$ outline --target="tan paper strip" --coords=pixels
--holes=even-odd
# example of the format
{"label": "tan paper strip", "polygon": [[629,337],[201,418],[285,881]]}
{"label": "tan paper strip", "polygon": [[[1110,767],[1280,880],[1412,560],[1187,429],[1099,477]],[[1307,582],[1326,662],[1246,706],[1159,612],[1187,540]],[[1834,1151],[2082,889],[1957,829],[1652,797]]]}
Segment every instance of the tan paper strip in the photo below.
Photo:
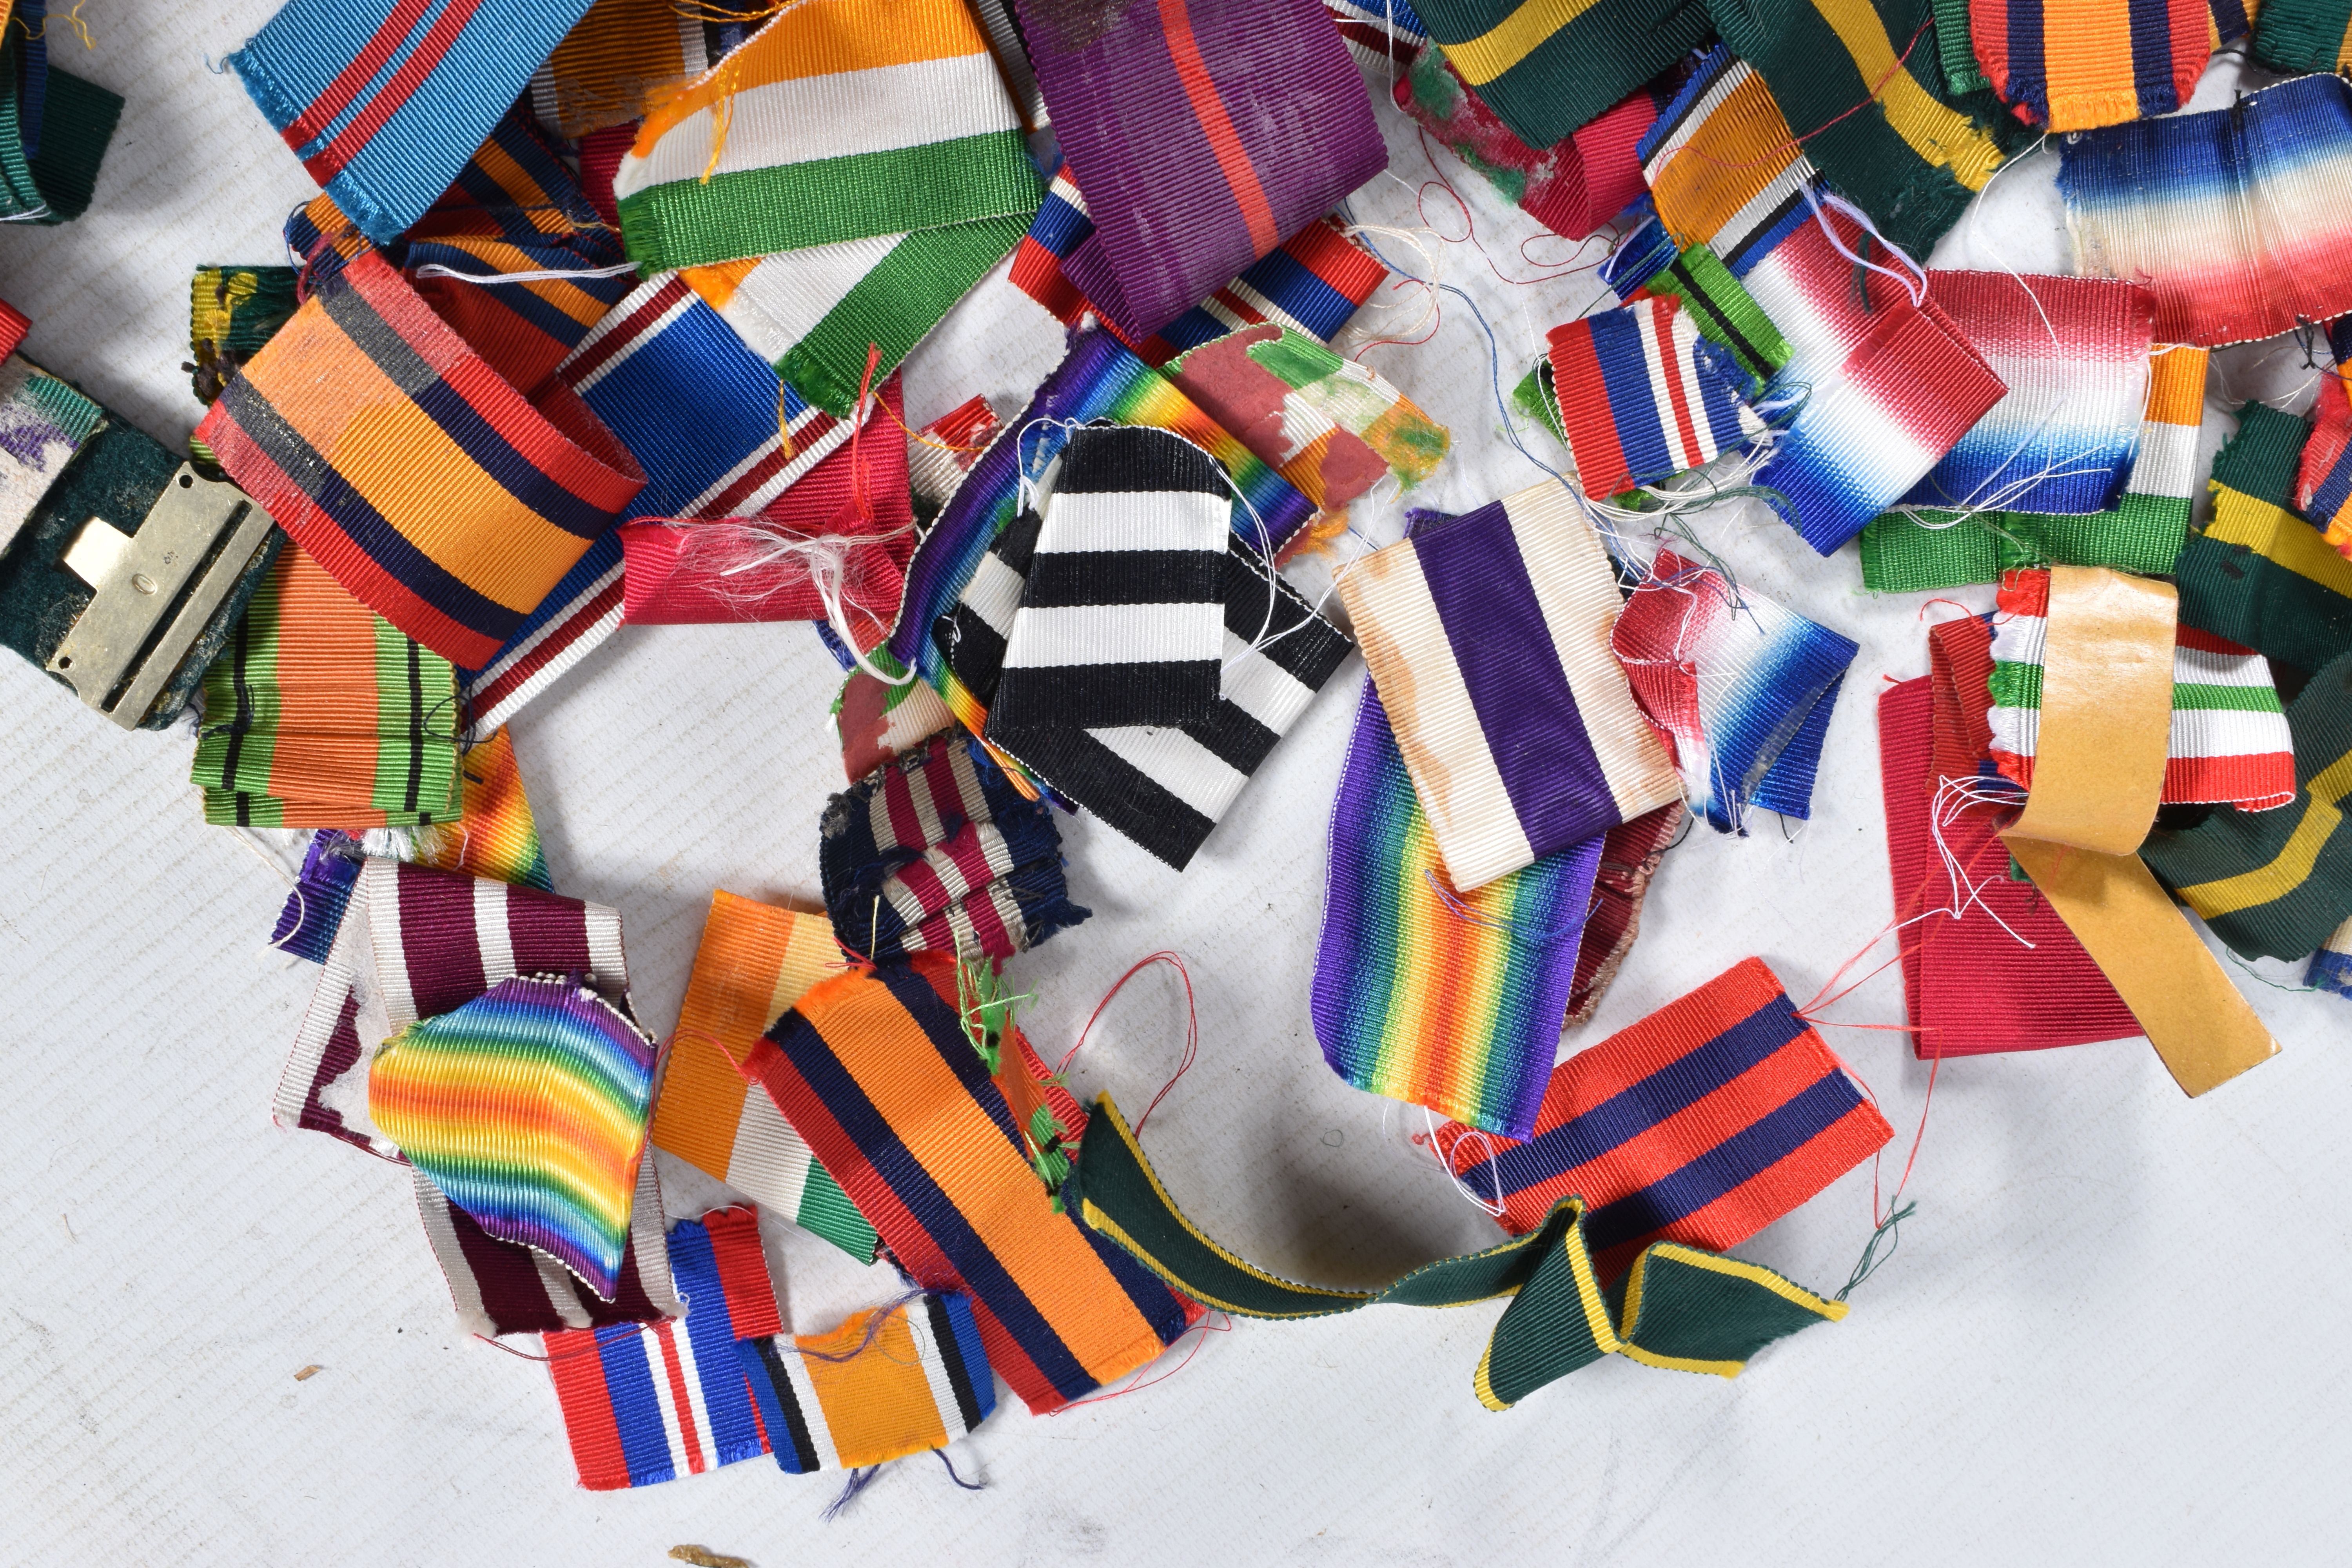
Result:
{"label": "tan paper strip", "polygon": [[2022,837],[2013,830],[2003,835],[2011,852],[2116,988],[2180,1088],[2194,1098],[2277,1054],[2277,1043],[2144,864],[2133,854],[2105,854]]}
{"label": "tan paper strip", "polygon": [[2115,855],[2129,854],[2145,839],[2155,819],[2166,771],[2171,715],[2177,592],[2171,585],[2101,568],[2053,567],[2033,782],[2024,812],[2010,831],[2025,837]]}

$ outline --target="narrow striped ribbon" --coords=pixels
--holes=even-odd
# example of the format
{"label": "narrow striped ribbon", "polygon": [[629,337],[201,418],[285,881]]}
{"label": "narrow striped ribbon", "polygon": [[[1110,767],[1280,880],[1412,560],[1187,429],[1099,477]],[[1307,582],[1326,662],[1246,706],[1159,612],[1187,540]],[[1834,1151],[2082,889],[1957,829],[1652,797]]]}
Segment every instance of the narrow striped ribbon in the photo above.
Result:
{"label": "narrow striped ribbon", "polygon": [[17,0],[8,19],[16,23],[0,42],[0,221],[54,226],[79,216],[90,204],[100,169],[124,106],[122,97],[50,64],[46,41],[46,5],[37,0]]}
{"label": "narrow striped ribbon", "polygon": [[976,20],[958,0],[814,0],[791,9],[647,115],[614,182],[627,253],[648,274],[675,268],[784,379],[819,405],[845,416],[856,401],[871,345],[887,374],[1019,239],[1037,208],[1039,182],[1023,144],[1019,121]]}
{"label": "narrow striped ribbon", "polygon": [[1018,107],[1024,130],[1032,132],[1048,128],[1050,121],[1020,28],[1015,0],[974,0],[974,8],[1005,85]]}
{"label": "narrow striped ribbon", "polygon": [[839,975],[813,988],[772,1027],[744,1065],[876,1227],[902,1268],[925,1290],[970,1293],[987,1360],[1036,1414],[1055,1410],[1158,1357],[1198,1314],[1121,1250],[1079,1225],[1043,1186],[1028,1163],[1023,1134],[949,1000],[920,974],[901,966]]}
{"label": "narrow striped ribbon", "polygon": [[628,1245],[631,1205],[645,1147],[657,1054],[656,1044],[594,991],[554,975],[508,978],[449,1012],[418,1019],[384,1042],[371,1062],[368,1085],[369,1117],[420,1173],[496,1239],[526,1245],[556,1258],[603,1300],[613,1300]]}
{"label": "narrow striped ribbon", "polygon": [[2111,510],[2085,517],[1999,510],[1961,515],[1927,510],[1894,511],[1872,521],[1860,538],[1864,586],[1875,592],[1911,592],[1997,580],[2004,570],[2051,563],[2105,566],[2145,575],[2169,575],[2186,542],[2198,481],[2197,442],[2203,415],[2209,351],[2187,345],[2162,345],[2152,352],[2147,401],[2125,489]]}
{"label": "narrow striped ribbon", "polygon": [[1419,9],[1428,31],[1455,72],[1521,142],[1540,153],[1588,123],[1705,41],[1711,28],[1703,6],[1676,0],[1424,0]]}
{"label": "narrow striped ribbon", "polygon": [[2056,514],[2095,514],[2112,506],[2126,479],[2148,399],[2154,301],[2147,290],[2126,282],[1988,272],[1934,270],[1927,274],[1927,293],[2008,390],[1906,498],[1913,506],[1998,507],[2006,510]]}
{"label": "narrow striped ribbon", "polygon": [[[2160,805],[2229,804],[2259,813],[2291,803],[2294,788],[2294,744],[2267,662],[2260,654],[2185,626],[2177,630],[2174,647],[2170,736]],[[2048,569],[2022,569],[2005,574],[1998,596],[1990,692],[1991,756],[2004,776],[2028,790],[2032,784],[2051,581]]]}
{"label": "narrow striped ribbon", "polygon": [[2335,374],[2323,376],[2313,413],[2313,432],[2302,453],[2294,489],[2294,508],[2341,553],[2352,559],[2352,512],[2346,511],[2347,500],[2352,499],[2352,398],[2348,398],[2341,368]]}
{"label": "narrow striped ribbon", "polygon": [[913,667],[946,698],[960,721],[978,731],[993,686],[980,694],[960,688],[952,675],[951,644],[941,643],[936,630],[953,612],[992,544],[1013,521],[1024,475],[1034,482],[1063,448],[1071,425],[1099,419],[1171,430],[1213,454],[1238,489],[1228,518],[1234,533],[1246,543],[1280,552],[1313,516],[1313,504],[1108,332],[1088,331],[1076,336],[1063,362],[978,460],[919,548],[907,571],[908,585],[888,647],[902,667]]}
{"label": "narrow striped ribbon", "polygon": [[1677,298],[1703,337],[1727,349],[1752,376],[1767,381],[1787,363],[1791,350],[1764,310],[1708,246],[1700,242],[1671,256],[1641,284],[1650,294]]}
{"label": "narrow striped ribbon", "polygon": [[1089,911],[1070,902],[1062,865],[1060,837],[1048,805],[1023,797],[984,752],[966,735],[935,736],[923,749],[889,763],[828,802],[820,827],[819,867],[825,904],[843,948],[887,963],[921,952],[1008,958],[1087,918]]}
{"label": "narrow striped ribbon", "polygon": [[[1154,366],[1233,331],[1269,323],[1328,343],[1386,278],[1386,268],[1329,216],[1307,224],[1174,321],[1139,340],[1129,338],[1117,322],[1096,312],[1104,328]],[[1075,324],[1094,308],[1061,264],[1095,232],[1083,197],[1066,163],[1057,167],[1034,220],[1015,253],[1009,279],[1065,324]]]}
{"label": "narrow striped ribbon", "polygon": [[668,1265],[675,1288],[688,1308],[682,1321],[548,1332],[543,1344],[581,1487],[593,1491],[651,1485],[768,1453],[770,1441],[737,1347],[757,1336],[779,1333],[782,1327],[759,1240],[757,1210],[734,1206],[671,1226],[667,1240]]}
{"label": "narrow striped ribbon", "polygon": [[446,189],[562,38],[589,8],[589,0],[520,0],[490,6],[478,0],[289,0],[243,48],[226,57],[252,100],[313,177],[371,239],[388,243],[416,221]]}
{"label": "narrow striped ribbon", "polygon": [[379,255],[363,254],[321,281],[304,306],[225,390],[197,430],[226,471],[343,584],[417,641],[465,667],[492,660],[611,525],[644,483],[632,460],[566,388],[552,383],[530,401],[478,356]]}
{"label": "narrow striped ribbon", "polygon": [[1450,447],[1451,436],[1376,372],[1335,353],[1313,336],[1269,323],[1244,329],[1184,352],[1163,368],[1177,388],[1283,477],[1323,513],[1339,512],[1389,473],[1395,473],[1401,488],[1410,488],[1431,476]]}
{"label": "narrow striped ribbon", "polygon": [[1990,178],[2008,151],[2032,139],[1990,93],[1953,94],[1938,66],[1929,0],[1713,0],[1706,8],[1725,43],[1755,68],[1801,140],[1806,156],[1836,188],[1871,214],[1887,241],[1924,258]]}
{"label": "narrow striped ribbon", "polygon": [[2138,1036],[2141,1026],[2062,919],[2030,882],[2012,881],[1990,810],[1938,808],[1935,736],[1937,718],[1948,704],[1956,722],[1964,705],[1981,727],[1990,664],[1982,622],[1971,618],[1952,624],[1975,629],[1977,662],[1970,670],[1974,700],[1927,677],[1886,688],[1879,700],[1879,750],[1895,920],[1908,922],[1901,963],[1914,1053],[1919,1059],[2053,1047]]}
{"label": "narrow striped ribbon", "polygon": [[2331,76],[2310,76],[2249,93],[2226,109],[2131,122],[2069,137],[2063,145],[2059,180],[2079,274],[2142,281],[2157,298],[2156,336],[2162,341],[2215,346],[2277,335],[2305,321],[2325,321],[2352,309],[2352,257],[2331,194],[2352,174],[2352,86]]}
{"label": "narrow striped ribbon", "polygon": [[1640,930],[1640,917],[1650,882],[1687,818],[1684,806],[1677,802],[1622,824],[1604,836],[1590,909],[1580,938],[1565,1022],[1571,1026],[1589,1021],[1629,955]]}
{"label": "narrow striped ribbon", "polygon": [[[990,714],[992,742],[1064,796],[1172,868],[1183,870],[1231,809],[1245,785],[1344,659],[1353,644],[1252,549],[1228,535],[1221,568],[1222,636],[1218,695],[1204,719],[1179,726],[1070,727],[1010,731]],[[964,633],[975,640],[984,633],[965,622]]]}
{"label": "narrow striped ribbon", "polygon": [[454,672],[446,659],[420,647],[346,592],[307,551],[289,544],[247,606],[226,647],[205,672],[206,719],[200,731],[191,778],[204,790],[206,821],[260,826],[359,828],[430,823],[457,816],[461,808],[458,742],[461,726]]}
{"label": "narrow striped ribbon", "polygon": [[862,1263],[874,1259],[877,1236],[769,1100],[737,1070],[761,1036],[809,987],[845,967],[829,922],[822,916],[762,904],[720,890],[714,893],[675,1031],[649,1132],[652,1144],[837,1246]]}
{"label": "narrow striped ribbon", "polygon": [[1483,1136],[1457,1125],[1439,1130],[1439,1146],[1463,1189],[1500,1207],[1497,1222],[1515,1236],[1535,1233],[1561,1199],[1575,1194],[1589,1205],[1583,1232],[1601,1279],[1616,1279],[1647,1245],[1663,1240],[1718,1252],[1737,1245],[1805,1202],[1889,1142],[1893,1130],[1861,1094],[1816,1030],[1798,1014],[1771,969],[1750,957],[1679,999],[1555,1068],[1527,1140]]}
{"label": "narrow striped ribbon", "polygon": [[995,1408],[994,1381],[968,1295],[928,1292],[902,1304],[855,1313],[829,1333],[797,1337],[781,1334],[739,1340],[736,1348],[780,1468],[793,1474],[861,1468],[944,1447],[975,1429]]}
{"label": "narrow striped ribbon", "polygon": [[2352,655],[2322,668],[2286,710],[2294,739],[2296,795],[2285,809],[2255,813],[2224,808],[2190,829],[2154,835],[2140,852],[2147,866],[2232,950],[2247,957],[2300,958],[2323,946],[2352,912]]}
{"label": "narrow striped ribbon", "polygon": [[1635,149],[1660,221],[1676,247],[1706,246],[1737,275],[1810,211],[1801,193],[1821,179],[1758,69],[1720,44],[1706,54]]}
{"label": "narrow striped ribbon", "polygon": [[1365,557],[1339,584],[1452,885],[1463,893],[1682,796],[1673,765],[1636,706],[1607,639],[1622,604],[1608,560],[1572,498],[1549,482],[1452,520]]}
{"label": "narrow striped ribbon", "polygon": [[1310,1006],[1311,1022],[1328,1066],[1355,1088],[1433,1110],[1487,1131],[1523,1137],[1528,1134],[1558,1045],[1604,837],[1590,837],[1463,894],[1453,890],[1376,688],[1364,684],[1328,835],[1328,872]]}
{"label": "narrow striped ribbon", "polygon": [[380,1043],[421,1018],[447,1013],[521,973],[577,974],[608,1001],[625,1006],[628,982],[618,913],[610,908],[498,881],[373,858],[362,864],[273,1099],[272,1116],[279,1126],[318,1131],[397,1160],[398,1149],[374,1128],[366,1110],[368,1067]]}
{"label": "narrow striped ribbon", "polygon": [[[1166,326],[1381,171],[1388,161],[1362,77],[1318,0],[1158,0],[1087,16],[1034,0],[1020,0],[1024,34],[1061,151],[1088,189],[1094,230],[1067,255],[1063,270],[1104,316],[1139,342]],[[1153,135],[1134,135],[1136,125],[1157,126]]]}
{"label": "narrow striped ribbon", "polygon": [[1634,1263],[1614,1321],[1586,1235],[1590,1205],[1580,1196],[1562,1198],[1539,1227],[1497,1246],[1422,1265],[1379,1289],[1334,1289],[1296,1283],[1253,1266],[1205,1235],[1177,1208],[1108,1097],[1097,1100],[1097,1117],[1109,1131],[1089,1141],[1079,1172],[1087,1223],[1187,1295],[1237,1315],[1291,1320],[1329,1315],[1378,1304],[1448,1308],[1509,1297],[1472,1378],[1474,1393],[1486,1409],[1503,1411],[1553,1381],[1615,1352],[1654,1367],[1735,1378],[1762,1346],[1818,1322],[1840,1321],[1848,1310],[1759,1267],[1666,1241],[1648,1249]]}
{"label": "narrow striped ribbon", "polygon": [[2352,63],[2352,0],[2268,0],[2262,5],[2252,31],[2252,53],[2262,64],[2284,72],[2329,72]]}
{"label": "narrow striped ribbon", "polygon": [[2352,649],[2352,562],[2328,547],[2322,533],[2288,509],[2309,427],[2305,421],[2260,403],[2241,408],[2239,431],[2217,454],[2211,471],[2212,515],[2203,530],[2189,538],[2176,564],[2182,624],[2213,634],[2301,670],[2315,670]]}
{"label": "narrow striped ribbon", "polygon": [[1616,623],[1611,644],[1625,668],[1634,695],[1653,725],[1669,739],[1689,807],[1718,832],[1741,832],[1759,789],[1819,704],[1832,701],[1859,648],[1856,643],[1725,579],[1720,573],[1663,548]]}
{"label": "narrow striped ribbon", "polygon": [[1553,327],[1547,337],[1553,391],[1581,489],[1589,498],[1601,500],[1700,466],[1727,451],[1740,450],[1766,430],[1765,421],[1748,405],[1756,385],[1747,371],[1712,342],[1704,341],[1695,320],[1674,296],[1650,298]]}
{"label": "narrow striped ribbon", "polygon": [[1634,147],[1658,118],[1659,103],[1649,88],[1637,88],[1589,122],[1540,153],[1522,142],[1462,77],[1458,68],[1437,50],[1423,51],[1396,79],[1392,97],[1401,107],[1509,201],[1557,234],[1576,239],[1589,236],[1647,192]]}
{"label": "narrow striped ribbon", "polygon": [[2188,101],[2212,52],[2212,19],[2207,0],[1969,0],[1969,22],[1976,56],[1994,91],[2029,122],[2056,132],[2073,132],[2172,113]]}

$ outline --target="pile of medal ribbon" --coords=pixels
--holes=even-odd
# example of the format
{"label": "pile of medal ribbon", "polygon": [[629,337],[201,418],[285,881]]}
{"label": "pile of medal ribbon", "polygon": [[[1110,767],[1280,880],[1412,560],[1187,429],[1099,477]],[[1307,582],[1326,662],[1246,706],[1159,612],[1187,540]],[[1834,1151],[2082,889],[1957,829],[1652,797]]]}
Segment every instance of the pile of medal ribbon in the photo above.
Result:
{"label": "pile of medal ribbon", "polygon": [[[278,1121],[402,1165],[464,1331],[538,1337],[582,1486],[633,1488],[770,1454],[784,1471],[853,1471],[952,1444],[1011,1393],[1039,1414],[1097,1396],[1221,1314],[1274,1318],[1508,1298],[1471,1381],[1496,1411],[1604,1356],[1718,1376],[1846,1305],[1726,1253],[1885,1146],[1890,1126],[1759,957],[1559,1060],[1633,949],[1644,891],[1678,833],[1804,816],[1856,643],[1750,591],[1683,521],[1712,506],[1761,506],[1906,618],[1939,589],[1992,585],[1998,607],[1926,630],[1931,674],[1873,696],[1907,1038],[1923,1060],[2144,1036],[2186,1094],[2205,1094],[2278,1050],[2190,916],[2238,957],[2307,961],[2307,987],[2352,996],[2352,235],[2337,232],[2352,164],[2351,0],[289,0],[226,64],[322,191],[286,223],[287,264],[206,263],[191,285],[196,435],[175,453],[16,352],[28,323],[9,313],[0,395],[0,640],[116,725],[189,734],[206,822],[299,842],[303,863],[269,940],[319,972],[272,1107]],[[1110,1098],[1082,1107],[1020,1029],[1019,955],[1088,919],[1057,823],[1081,812],[1181,872],[1304,710],[1348,668],[1356,715],[1336,794],[1308,1015],[1335,1074],[1425,1112],[1437,1163],[1498,1226],[1495,1243],[1367,1290],[1291,1281],[1250,1265],[1189,1221]],[[633,1000],[620,913],[554,887],[507,722],[628,624],[812,622],[845,672],[834,709],[846,784],[817,823],[823,910],[715,894],[674,1032],[657,1041]],[[1496,333],[1497,411],[1534,478],[1460,515],[1410,507],[1451,437],[1367,362],[1366,303],[1440,295],[1415,236],[1356,223],[1348,203],[1408,138],[1554,234],[1605,248],[1598,307],[1532,342]],[[68,20],[14,0],[0,52],[0,217],[58,224],[91,205],[122,100],[52,63]],[[901,363],[975,289],[1062,331],[1066,352],[1022,405],[977,397],[910,428]],[[2073,274],[1929,269],[1921,260],[2011,163],[2055,160]],[[793,1335],[778,1312],[757,1211],[899,1272],[905,1290],[821,1334]],[[2314,374],[2308,411],[2247,403],[2208,474],[2198,460],[2213,348],[2295,333]],[[653,1149],[747,1200],[691,1219],[666,1214]],[[2268,83],[2208,112],[2185,107],[2217,53]]]}

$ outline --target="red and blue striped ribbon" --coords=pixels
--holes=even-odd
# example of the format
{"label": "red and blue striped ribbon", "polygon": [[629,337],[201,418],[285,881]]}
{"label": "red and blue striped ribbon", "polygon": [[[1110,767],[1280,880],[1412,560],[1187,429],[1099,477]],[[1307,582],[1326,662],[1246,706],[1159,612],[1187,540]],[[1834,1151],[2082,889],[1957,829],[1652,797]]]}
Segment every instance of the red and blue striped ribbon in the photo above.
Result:
{"label": "red and blue striped ribbon", "polygon": [[759,1241],[756,1210],[746,1206],[720,1210],[671,1228],[667,1244],[672,1279],[688,1310],[685,1320],[547,1333],[544,1345],[581,1485],[589,1489],[615,1489],[649,1485],[747,1459],[769,1451],[769,1438],[737,1350],[737,1341],[783,1331]]}
{"label": "red and blue striped ribbon", "polygon": [[1647,1242],[1664,1238],[1719,1251],[1737,1244],[1811,1197],[1891,1140],[1892,1129],[1868,1103],[1760,959],[1748,958],[1697,990],[1556,1068],[1528,1142],[1496,1137],[1450,1124],[1439,1133],[1458,1182],[1472,1194],[1501,1204],[1500,1224],[1514,1235],[1534,1230],[1559,1199],[1576,1194],[1591,1204],[1585,1234],[1603,1277],[1622,1272]]}
{"label": "red and blue striped ribbon", "polygon": [[1554,327],[1549,336],[1549,355],[1565,432],[1584,493],[1596,500],[1691,468],[1743,446],[1765,426],[1747,404],[1754,381],[1728,352],[1703,339],[1676,298],[1662,295]]}
{"label": "red and blue striped ribbon", "polygon": [[2173,112],[2187,101],[2211,53],[2216,18],[2204,0],[1970,0],[1968,32],[1994,91],[2030,123],[2058,132],[2083,130]]}
{"label": "red and blue striped ribbon", "polygon": [[391,241],[427,210],[521,93],[532,74],[590,5],[586,0],[290,0],[228,61],[254,100],[313,176],[371,238]]}

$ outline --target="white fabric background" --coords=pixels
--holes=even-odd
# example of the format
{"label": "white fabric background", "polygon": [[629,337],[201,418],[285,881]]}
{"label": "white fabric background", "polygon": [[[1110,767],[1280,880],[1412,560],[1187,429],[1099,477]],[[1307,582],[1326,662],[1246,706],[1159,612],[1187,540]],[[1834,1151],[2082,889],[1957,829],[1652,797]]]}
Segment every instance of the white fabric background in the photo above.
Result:
{"label": "white fabric background", "polygon": [[[955,1455],[976,1495],[919,1457],[887,1470],[840,1521],[819,1522],[838,1478],[786,1478],[763,1460],[630,1494],[578,1491],[544,1370],[457,1336],[403,1178],[341,1143],[273,1128],[266,1107],[314,972],[263,948],[281,880],[230,831],[201,826],[184,736],[120,732],[15,662],[0,672],[8,847],[0,889],[0,1561],[646,1564],[690,1542],[761,1563],[1445,1563],[1491,1561],[1843,1563],[2326,1561],[2346,1509],[2347,1236],[2329,1205],[2347,1110],[2345,1005],[2245,982],[2285,1054],[2200,1103],[2184,1100],[2141,1041],[1957,1062],[1941,1074],[1911,1188],[1920,1210],[1849,1318],[1769,1350],[1737,1384],[1606,1362],[1495,1415],[1475,1402],[1469,1379],[1498,1309],[1375,1311],[1213,1335],[1179,1376],[1117,1401],[1035,1419],[1012,1400]],[[1096,917],[1017,964],[1032,1037],[1056,1057],[1116,975],[1160,945],[1185,954],[1200,995],[1201,1062],[1151,1121],[1150,1151],[1175,1194],[1209,1231],[1265,1267],[1317,1281],[1368,1283],[1496,1236],[1407,1139],[1421,1116],[1343,1086],[1321,1063],[1306,1016],[1329,805],[1362,667],[1351,658],[1181,878],[1082,817],[1066,828],[1073,891]],[[807,627],[626,628],[513,726],[558,888],[623,910],[638,1005],[656,1029],[672,1025],[711,890],[812,899],[818,809],[842,781],[825,705],[838,677]],[[0,292],[37,321],[26,351],[166,440],[195,422],[182,368],[192,266],[277,258],[280,220],[312,187],[215,59],[265,19],[273,0],[96,2],[94,54],[59,40],[57,57],[131,99],[90,215],[68,227],[0,234]],[[1813,821],[1735,841],[1700,830],[1666,859],[1633,956],[1580,1047],[1756,952],[1802,1004],[1889,919],[1873,704],[1885,680],[1925,672],[1922,596],[1864,597],[1852,550],[1827,563],[1744,502],[1696,524],[1752,585],[1863,643],[1830,735]],[[1370,358],[1454,433],[1455,452],[1423,502],[1464,510],[1539,477],[1502,438],[1480,329],[1451,296],[1433,340]],[[1594,300],[1589,273],[1516,288],[1574,249],[1507,212],[1441,153],[1475,214],[1477,247],[1427,240],[1445,275],[1482,300],[1515,382],[1550,326]],[[907,368],[911,416],[926,420],[977,391],[1015,406],[1057,357],[1059,334],[998,279],[961,308]],[[1082,1096],[1108,1087],[1138,1110],[1171,1070],[1181,1040],[1181,991],[1163,969],[1129,986],[1073,1070]],[[2048,155],[2000,174],[1979,221],[1944,242],[1938,264],[2062,268],[2065,248]],[[1873,1223],[1866,1169],[1739,1250],[1826,1291],[1843,1283]],[[770,1251],[794,1327],[810,1332],[893,1290],[893,1279],[780,1226]],[[1927,1075],[1894,1033],[1828,1032],[1896,1124],[1890,1186],[1918,1123]],[[1363,220],[1409,226],[1427,163],[1407,123],[1383,105],[1396,169],[1356,201]],[[2235,396],[2309,388],[2299,353],[2273,343],[2219,355]],[[1892,970],[1833,1010],[1857,1023],[1901,1022]],[[664,1163],[672,1215],[698,1213],[717,1190]],[[1463,216],[1433,187],[1429,222],[1458,239]],[[1358,527],[1385,542],[1399,511],[1366,506]],[[2226,102],[2234,68],[2220,67],[2199,103]]]}

